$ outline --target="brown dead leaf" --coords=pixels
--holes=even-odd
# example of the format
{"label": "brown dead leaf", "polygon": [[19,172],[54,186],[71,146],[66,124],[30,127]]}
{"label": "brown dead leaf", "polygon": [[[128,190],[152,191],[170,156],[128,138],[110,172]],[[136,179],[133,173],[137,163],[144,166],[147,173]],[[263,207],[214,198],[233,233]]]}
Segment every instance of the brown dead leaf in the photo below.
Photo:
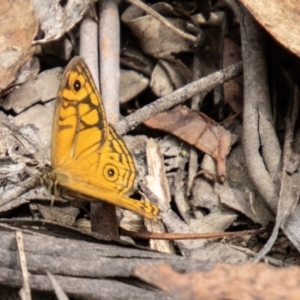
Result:
{"label": "brown dead leaf", "polygon": [[14,1],[2,1],[0,8],[0,34],[1,38],[0,49],[0,91],[6,88],[15,81],[19,71],[23,66],[31,57],[33,55],[34,49],[32,46],[32,42],[37,32],[38,26],[38,21],[33,9],[28,1],[20,0]]}
{"label": "brown dead leaf", "polygon": [[165,131],[177,136],[177,137],[213,157],[217,164],[217,173],[219,178],[226,177],[226,157],[229,152],[231,147],[236,142],[236,137],[219,125],[211,123],[195,112],[184,106],[180,106],[180,105],[169,111],[161,113],[147,120],[144,124],[151,128]]}
{"label": "brown dead leaf", "polygon": [[299,2],[294,0],[289,0],[285,1],[279,0],[274,0],[267,2],[263,0],[240,0],[260,24],[276,39],[283,45],[292,52],[299,56],[300,56],[300,51],[299,34],[300,36],[299,21],[300,9]]}
{"label": "brown dead leaf", "polygon": [[234,265],[219,263],[212,270],[203,272],[192,272],[185,274],[181,274],[173,270],[170,266],[165,264],[149,266],[150,265],[137,267],[134,271],[134,275],[140,279],[159,288],[173,296],[177,299],[191,300],[212,299],[241,299],[246,300],[263,299],[274,300],[285,299],[294,300],[299,299],[300,287],[299,283],[300,273],[299,267],[291,266],[293,267],[279,269],[265,264],[256,264]]}

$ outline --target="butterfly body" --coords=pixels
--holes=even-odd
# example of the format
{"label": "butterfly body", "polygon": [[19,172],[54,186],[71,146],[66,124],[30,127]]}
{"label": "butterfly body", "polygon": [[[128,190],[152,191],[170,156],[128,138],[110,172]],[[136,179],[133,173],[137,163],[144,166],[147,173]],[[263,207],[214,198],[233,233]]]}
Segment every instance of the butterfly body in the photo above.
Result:
{"label": "butterfly body", "polygon": [[44,182],[55,196],[69,195],[89,201],[105,201],[136,212],[150,219],[155,219],[159,211],[155,205],[126,197],[132,191],[137,175],[137,171],[132,157],[126,145],[106,119],[104,108],[100,95],[96,88],[91,75],[84,61],[80,57],[76,57],[67,65],[58,93],[53,122],[51,146],[51,159],[52,171],[45,176]]}

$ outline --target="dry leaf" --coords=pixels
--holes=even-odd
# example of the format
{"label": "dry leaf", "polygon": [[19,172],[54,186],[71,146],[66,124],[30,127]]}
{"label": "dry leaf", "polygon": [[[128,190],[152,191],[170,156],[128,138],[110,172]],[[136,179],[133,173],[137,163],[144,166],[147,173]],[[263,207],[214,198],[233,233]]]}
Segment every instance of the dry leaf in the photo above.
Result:
{"label": "dry leaf", "polygon": [[[52,123],[54,108],[55,101],[51,101],[43,105],[37,104],[24,111],[15,117],[15,124],[21,127],[25,124],[29,124],[38,131],[36,134],[38,139],[42,141],[40,149],[44,153],[40,153],[39,157],[35,157],[40,160],[49,159],[50,155],[50,144],[52,128]],[[34,141],[33,137],[30,138]]]}
{"label": "dry leaf", "polygon": [[72,226],[74,223],[78,214],[79,214],[79,208],[72,206],[68,203],[61,206],[50,206],[49,203],[30,203],[30,209],[33,211],[38,211],[42,216],[45,221],[54,222],[61,224],[67,225],[68,226]]}
{"label": "dry leaf", "polygon": [[123,104],[127,102],[138,95],[149,86],[149,79],[138,73],[134,71],[130,70],[122,70],[121,68],[120,77],[120,103]]}
{"label": "dry leaf", "polygon": [[299,37],[300,33],[299,24],[300,7],[298,1],[290,0],[287,1],[277,0],[268,1],[267,3],[263,0],[240,0],[260,24],[276,39],[283,45],[292,52],[299,56],[300,56],[300,48]]}
{"label": "dry leaf", "polygon": [[[145,53],[157,58],[163,58],[168,57],[173,54],[181,52],[191,52],[193,51],[192,47],[189,42],[188,42],[168,28],[158,20],[152,16],[146,15],[138,8],[132,5],[123,13],[121,18],[124,23],[130,28],[136,37],[140,40],[141,46]],[[186,29],[184,21],[178,18],[165,18],[176,27],[182,30]]]}
{"label": "dry leaf", "polygon": [[40,69],[40,62],[38,58],[34,56],[35,57],[31,57],[31,59],[26,62],[20,70],[20,72],[17,79],[14,82],[15,85],[19,85],[29,80],[34,77],[39,73]]}
{"label": "dry leaf", "polygon": [[[15,113],[20,113],[29,107],[38,102],[46,102],[52,99],[56,98],[57,93],[63,70],[59,67],[45,71],[29,81],[24,84],[18,89],[9,94],[9,96],[3,101],[2,106],[5,110],[13,109]],[[26,95],[26,97],[23,96]]]}
{"label": "dry leaf", "polygon": [[34,42],[39,43],[52,41],[60,38],[64,34],[73,28],[83,17],[86,12],[90,6],[92,0],[73,0],[65,1],[67,3],[63,6],[64,1],[57,0],[46,0],[42,1],[38,0],[30,0],[39,19],[40,23],[40,27],[44,34],[43,38]]}
{"label": "dry leaf", "polygon": [[175,90],[191,82],[192,76],[191,71],[187,67],[187,66],[177,59],[170,60],[166,60],[160,59],[154,69],[151,77],[151,81],[150,85],[152,89],[156,96],[160,97],[165,96],[169,94]]}
{"label": "dry leaf", "polygon": [[226,157],[229,152],[232,145],[236,140],[235,136],[221,126],[211,123],[195,112],[184,106],[178,106],[167,112],[160,113],[144,122],[144,124],[151,128],[162,130],[169,132],[213,157],[217,164],[217,173],[219,178],[226,176]]}
{"label": "dry leaf", "polygon": [[[273,220],[272,214],[270,212],[265,203],[257,193],[247,172],[243,148],[241,143],[238,143],[230,152],[227,158],[226,164],[227,170],[227,177],[225,182],[221,184],[215,183],[213,186],[202,176],[195,178],[193,188],[193,202],[194,206],[199,207],[206,208],[210,213],[227,211],[228,208],[235,211],[243,214],[256,223],[266,225]],[[201,164],[201,169],[207,170],[215,174],[215,165],[212,161],[211,157],[205,155]],[[241,135],[237,128],[242,129],[240,124],[235,124],[234,129],[235,127],[234,133]],[[209,231],[215,231],[214,227]]]}
{"label": "dry leaf", "polygon": [[126,47],[124,47],[121,51],[121,55],[120,59],[121,65],[123,65],[129,68],[139,72],[148,77],[150,77],[152,73],[152,71],[154,67],[153,59],[148,56],[141,51],[139,47],[138,49],[134,43],[134,41],[132,46],[130,45],[131,41],[131,39],[126,43]]}
{"label": "dry leaf", "polygon": [[201,272],[193,272],[182,274],[175,271],[168,265],[164,264],[151,266],[147,265],[137,267],[134,271],[135,276],[144,281],[157,287],[171,295],[177,299],[191,300],[228,299],[241,299],[245,300],[262,299],[274,300],[285,299],[294,300],[299,299],[300,288],[299,284],[300,268],[295,266],[280,269],[264,264],[256,264],[234,265],[219,263],[212,270]]}
{"label": "dry leaf", "polygon": [[38,20],[29,2],[25,0],[18,0],[14,1],[4,1],[1,3],[0,12],[1,19],[0,26],[0,34],[1,38],[0,49],[0,91],[6,88],[16,80],[19,71],[23,66],[31,57],[34,51],[34,47],[32,47],[32,42],[37,32],[38,26]]}

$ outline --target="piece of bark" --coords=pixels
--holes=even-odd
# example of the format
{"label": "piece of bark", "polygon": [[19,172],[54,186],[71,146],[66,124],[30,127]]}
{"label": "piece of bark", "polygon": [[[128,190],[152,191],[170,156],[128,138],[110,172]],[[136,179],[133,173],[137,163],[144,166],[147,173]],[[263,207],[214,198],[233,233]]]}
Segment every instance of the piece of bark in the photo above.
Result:
{"label": "piece of bark", "polygon": [[[160,151],[158,146],[153,139],[148,139],[146,144],[147,162],[148,174],[145,179],[147,185],[159,199],[162,202],[167,206],[171,205],[170,204],[171,198],[167,179],[165,171],[163,158]],[[175,251],[172,241],[156,240],[150,240],[150,244],[151,248],[161,252],[170,253],[175,253]],[[154,222],[149,220],[145,220],[145,225],[148,231],[161,233],[166,232],[164,225],[162,221]]]}
{"label": "piece of bark", "polygon": [[[162,295],[156,291],[152,291],[139,289],[129,284],[124,285],[121,281],[131,277],[135,268],[139,266],[166,263],[172,266],[176,271],[181,272],[210,269],[212,265],[196,260],[191,260],[173,255],[164,254],[135,247],[125,243],[102,241],[97,241],[91,242],[93,238],[85,236],[91,240],[89,242],[75,239],[60,238],[39,234],[31,234],[23,233],[25,254],[27,261],[27,265],[30,276],[31,288],[37,291],[51,291],[52,287],[50,281],[45,275],[47,271],[54,275],[61,286],[69,296],[80,296],[91,299],[98,299],[102,295],[101,299],[139,299],[143,298],[150,299],[161,299]],[[18,287],[22,286],[20,267],[17,257],[16,240],[13,232],[0,231],[0,241],[1,245],[0,256],[0,285],[5,285],[11,287]],[[81,237],[77,233],[77,238]]]}

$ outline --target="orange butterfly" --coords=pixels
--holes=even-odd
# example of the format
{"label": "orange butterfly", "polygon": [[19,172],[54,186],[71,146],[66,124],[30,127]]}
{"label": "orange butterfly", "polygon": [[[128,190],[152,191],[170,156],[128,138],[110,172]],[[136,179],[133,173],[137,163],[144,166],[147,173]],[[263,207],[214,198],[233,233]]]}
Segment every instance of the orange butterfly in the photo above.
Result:
{"label": "orange butterfly", "polygon": [[117,134],[111,125],[107,122],[101,97],[95,85],[89,70],[83,59],[79,57],[74,57],[65,69],[56,102],[52,133],[51,157],[52,171],[42,178],[45,184],[55,197],[67,195],[90,201],[104,201],[133,211],[145,217],[155,220],[159,212],[157,206],[147,202],[139,201],[125,196],[132,191],[137,174],[133,159],[123,140]]}

